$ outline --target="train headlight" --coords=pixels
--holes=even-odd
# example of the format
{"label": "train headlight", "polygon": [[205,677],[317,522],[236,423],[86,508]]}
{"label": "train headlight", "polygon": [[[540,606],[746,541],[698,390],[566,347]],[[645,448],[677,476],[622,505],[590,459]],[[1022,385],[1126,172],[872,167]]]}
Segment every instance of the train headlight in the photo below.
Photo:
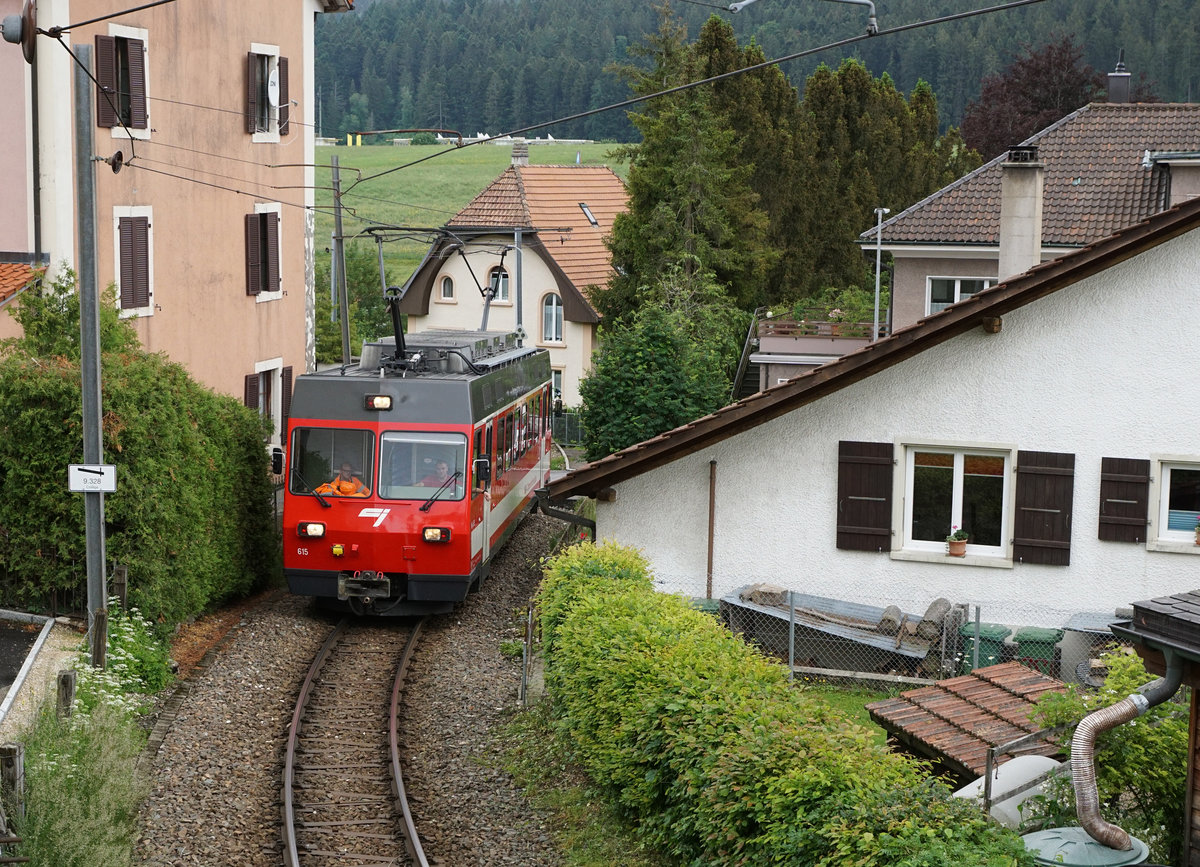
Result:
{"label": "train headlight", "polygon": [[373,394],[375,395],[367,395],[365,399],[365,408],[368,410],[384,411],[392,409],[392,395]]}
{"label": "train headlight", "polygon": [[298,535],[302,537],[316,538],[324,536],[325,532],[325,524],[318,522],[300,522],[297,529]]}
{"label": "train headlight", "polygon": [[423,537],[426,542],[442,543],[450,541],[451,536],[451,532],[449,528],[439,527],[425,527],[423,530]]}

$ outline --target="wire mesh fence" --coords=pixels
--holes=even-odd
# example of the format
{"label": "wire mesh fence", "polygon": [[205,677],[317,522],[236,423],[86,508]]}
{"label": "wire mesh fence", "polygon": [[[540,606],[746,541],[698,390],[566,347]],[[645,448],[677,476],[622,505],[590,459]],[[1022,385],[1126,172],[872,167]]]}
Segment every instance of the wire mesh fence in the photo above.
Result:
{"label": "wire mesh fence", "polygon": [[552,437],[554,441],[564,446],[575,446],[582,445],[584,440],[584,430],[581,414],[576,411],[563,411],[552,414]]}
{"label": "wire mesh fence", "polygon": [[980,600],[933,599],[918,613],[868,600],[833,599],[761,584],[744,587],[720,600],[720,614],[730,629],[790,667],[791,672],[908,685],[945,679],[1004,662],[1016,661],[1063,682],[1099,686],[1104,673],[1098,660],[1105,649],[1117,643],[1107,625],[1122,619],[1114,613],[1035,609]]}

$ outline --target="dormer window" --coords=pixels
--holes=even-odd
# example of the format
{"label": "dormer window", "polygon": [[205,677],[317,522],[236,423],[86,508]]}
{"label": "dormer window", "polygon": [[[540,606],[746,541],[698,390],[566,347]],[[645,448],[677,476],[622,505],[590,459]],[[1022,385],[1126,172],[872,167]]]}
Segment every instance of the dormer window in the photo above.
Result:
{"label": "dormer window", "polygon": [[586,203],[580,201],[579,206],[587,219],[592,226],[598,226],[598,221]]}

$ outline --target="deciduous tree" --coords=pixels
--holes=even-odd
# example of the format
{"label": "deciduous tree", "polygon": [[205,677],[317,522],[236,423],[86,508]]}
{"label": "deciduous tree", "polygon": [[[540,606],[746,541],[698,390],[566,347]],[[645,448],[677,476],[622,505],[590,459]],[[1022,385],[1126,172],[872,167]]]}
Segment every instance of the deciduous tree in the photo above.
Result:
{"label": "deciduous tree", "polygon": [[1090,65],[1082,62],[1083,52],[1070,35],[1062,35],[1037,49],[1025,43],[1022,53],[1000,73],[984,78],[979,99],[969,102],[962,125],[962,134],[967,144],[989,160],[1073,111],[1100,97],[1104,92],[1105,78]]}

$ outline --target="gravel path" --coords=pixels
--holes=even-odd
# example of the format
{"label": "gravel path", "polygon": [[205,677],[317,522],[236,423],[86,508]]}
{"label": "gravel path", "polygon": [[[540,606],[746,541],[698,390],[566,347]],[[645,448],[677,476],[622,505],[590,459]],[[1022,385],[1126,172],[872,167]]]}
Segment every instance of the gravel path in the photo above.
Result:
{"label": "gravel path", "polygon": [[[145,865],[255,866],[280,864],[279,803],[282,746],[300,682],[333,621],[315,610],[307,600],[281,594],[248,611],[207,668],[197,670],[164,712],[147,760],[151,792],[141,812],[137,858]],[[408,787],[432,863],[456,867],[561,864],[546,827],[503,773],[487,767],[504,748],[492,736],[493,729],[515,705],[521,676],[519,661],[501,655],[500,642],[521,638],[520,617],[540,577],[540,559],[563,531],[563,523],[537,514],[526,519],[494,563],[490,581],[452,614],[433,619],[414,663],[409,687],[405,745],[411,767]]]}

